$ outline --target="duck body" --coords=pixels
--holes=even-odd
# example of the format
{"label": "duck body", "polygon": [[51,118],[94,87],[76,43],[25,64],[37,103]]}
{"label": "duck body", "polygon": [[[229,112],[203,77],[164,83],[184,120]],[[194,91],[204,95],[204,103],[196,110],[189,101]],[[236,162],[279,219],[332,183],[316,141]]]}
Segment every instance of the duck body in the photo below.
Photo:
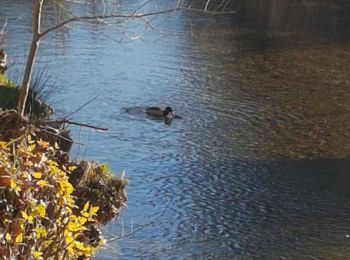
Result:
{"label": "duck body", "polygon": [[162,107],[149,107],[144,110],[144,112],[147,114],[154,117],[165,118],[174,118],[177,116],[171,107],[160,108]]}

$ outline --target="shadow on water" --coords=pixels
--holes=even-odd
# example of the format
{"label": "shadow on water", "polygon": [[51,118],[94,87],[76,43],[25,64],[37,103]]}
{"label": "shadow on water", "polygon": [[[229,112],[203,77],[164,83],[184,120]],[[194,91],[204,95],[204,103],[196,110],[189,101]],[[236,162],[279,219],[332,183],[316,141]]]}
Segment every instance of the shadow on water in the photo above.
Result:
{"label": "shadow on water", "polygon": [[[350,257],[349,247],[350,243],[349,234],[350,226],[349,213],[350,178],[349,173],[350,159],[324,159],[320,160],[287,160],[271,162],[253,161],[224,161],[215,163],[206,161],[189,162],[183,161],[182,168],[163,170],[163,176],[149,176],[155,190],[150,192],[152,196],[161,197],[162,209],[161,216],[141,227],[142,232],[135,233],[132,239],[126,237],[122,242],[129,250],[121,248],[119,254],[125,253],[130,257],[165,257],[230,259],[234,258],[245,259],[342,259]],[[106,259],[113,259],[113,254],[106,253]],[[144,237],[149,231],[149,240],[145,242]],[[141,228],[135,224],[135,229]]]}
{"label": "shadow on water", "polygon": [[[235,211],[240,208],[236,225],[239,231],[238,249],[242,243],[244,256],[248,251],[247,257],[270,258],[278,257],[297,258],[301,255],[324,258],[328,258],[333,254],[327,245],[331,239],[337,239],[337,246],[348,255],[346,247],[350,244],[344,231],[337,230],[336,223],[343,223],[346,231],[350,225],[347,217],[348,213],[346,209],[348,205],[347,199],[349,187],[348,167],[350,161],[328,160],[305,160],[301,161],[290,161],[275,163],[265,168],[258,165],[254,165],[253,171],[245,170],[240,175],[241,181],[247,185],[243,196],[239,196],[231,205],[234,210],[231,215],[235,216]],[[319,244],[315,247],[316,240]],[[323,229],[327,225],[327,231]],[[331,253],[328,257],[327,252]]]}
{"label": "shadow on water", "polygon": [[[269,164],[265,162],[225,162],[214,164],[203,161],[200,165],[201,170],[192,168],[190,178],[192,182],[185,182],[181,191],[191,190],[191,200],[182,199],[177,201],[179,205],[172,206],[174,201],[169,202],[169,207],[179,209],[187,212],[188,219],[179,224],[177,232],[179,237],[177,241],[182,245],[171,252],[180,255],[191,252],[188,256],[197,257],[201,256],[230,258],[235,256],[239,257],[263,259],[281,258],[294,259],[302,255],[316,258],[327,259],[340,255],[349,257],[348,248],[350,241],[347,237],[350,223],[348,216],[350,181],[349,173],[350,160],[289,160],[276,162]],[[211,172],[211,174],[204,175],[198,172]],[[336,246],[328,241],[337,241]],[[337,223],[342,223],[340,230]],[[185,233],[188,239],[182,238]],[[189,187],[185,183],[193,183]],[[337,250],[329,250],[335,246]],[[178,212],[174,214],[183,215]]]}
{"label": "shadow on water", "polygon": [[[235,1],[240,7],[235,16],[218,19],[212,19],[204,23],[204,18],[188,18],[191,24],[191,32],[190,39],[201,52],[201,67],[196,68],[195,72],[200,80],[199,85],[205,86],[190,102],[201,101],[197,108],[213,112],[208,123],[218,136],[228,137],[221,145],[227,145],[232,148],[231,153],[238,153],[238,157],[267,159],[272,157],[311,158],[343,158],[349,156],[350,126],[349,122],[350,108],[349,97],[350,78],[347,72],[350,70],[349,19],[344,12],[350,12],[349,1],[266,1]],[[212,137],[211,130],[189,136],[204,142]]]}
{"label": "shadow on water", "polygon": [[341,39],[349,39],[350,35],[350,17],[347,15],[350,11],[350,6],[349,1],[343,0],[309,1],[298,1],[288,0],[284,1],[266,0],[252,0],[248,1],[240,0],[234,2],[239,6],[238,19],[246,28],[251,28],[259,35],[271,38],[280,38],[293,36],[293,40],[298,40],[302,39],[310,41],[314,37],[321,37],[331,41]]}

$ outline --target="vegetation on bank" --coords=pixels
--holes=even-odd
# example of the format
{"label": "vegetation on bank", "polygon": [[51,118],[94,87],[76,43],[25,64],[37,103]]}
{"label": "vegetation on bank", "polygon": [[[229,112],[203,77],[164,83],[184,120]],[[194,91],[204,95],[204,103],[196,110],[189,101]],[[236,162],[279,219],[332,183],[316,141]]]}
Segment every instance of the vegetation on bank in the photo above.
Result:
{"label": "vegetation on bank", "polygon": [[[43,101],[40,92],[44,91],[36,88],[43,88],[45,82],[40,82],[43,81],[44,74],[39,74],[37,78],[34,81],[29,91],[25,111],[26,115],[31,119],[39,119],[48,118],[50,114],[52,114],[53,110],[47,103]],[[13,82],[7,78],[5,74],[0,73],[0,107],[2,110],[11,109],[16,109],[17,103],[19,96],[20,88]]]}
{"label": "vegetation on bank", "polygon": [[5,86],[10,87],[15,87],[15,84],[8,79],[4,73],[0,73],[0,85],[1,87]]}
{"label": "vegetation on bank", "polygon": [[[93,254],[97,247],[91,246],[84,233],[88,229],[89,224],[96,222],[96,214],[100,207],[86,203],[82,209],[78,208],[72,195],[74,189],[67,176],[76,168],[73,166],[59,165],[54,157],[58,147],[54,147],[42,139],[34,140],[32,134],[28,133],[7,142],[0,141],[0,183],[1,191],[0,195],[1,201],[1,235],[0,254],[7,259],[18,258],[28,259],[31,255],[34,259],[39,259],[79,257],[89,258]],[[100,246],[104,240],[100,240]]]}
{"label": "vegetation on bank", "polygon": [[84,161],[78,163],[69,160],[69,150],[73,142],[64,123],[57,121],[50,121],[49,116],[53,111],[48,105],[40,100],[40,93],[34,89],[30,89],[25,112],[30,119],[23,117],[15,110],[19,94],[19,88],[0,73],[0,221],[0,255],[2,259],[90,259],[98,249],[106,243],[99,227],[117,216],[127,200],[124,191],[126,180],[114,176],[106,166]]}
{"label": "vegetation on bank", "polygon": [[105,242],[98,227],[117,216],[126,199],[124,192],[125,180],[114,177],[106,167],[86,162],[76,163],[69,161],[68,154],[61,149],[54,140],[45,140],[48,134],[41,131],[41,126],[29,122],[20,116],[13,109],[0,113],[0,119],[3,123],[0,127],[0,216],[0,255],[5,259],[89,259]]}

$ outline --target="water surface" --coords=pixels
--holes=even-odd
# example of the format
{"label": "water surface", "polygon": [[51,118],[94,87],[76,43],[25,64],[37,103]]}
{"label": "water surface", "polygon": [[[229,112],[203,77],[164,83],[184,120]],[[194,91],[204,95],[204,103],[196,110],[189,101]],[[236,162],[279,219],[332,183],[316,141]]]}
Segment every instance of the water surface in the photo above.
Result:
{"label": "water surface", "polygon": [[[101,133],[72,127],[74,138],[85,145],[74,147],[73,157],[107,162],[116,173],[126,170],[128,180],[128,206],[117,221],[109,224],[104,230],[108,239],[118,238],[98,255],[98,259],[166,258],[199,259],[345,259],[350,257],[350,201],[350,179],[349,175],[350,157],[350,81],[349,6],[346,1],[257,1],[232,1],[237,13],[223,16],[202,15],[195,12],[178,12],[159,17],[152,22],[157,31],[147,30],[142,23],[127,22],[123,27],[98,23],[78,23],[54,32],[42,41],[36,69],[45,69],[57,87],[51,100],[57,117],[68,114],[96,96],[96,100],[71,117],[77,121],[109,128],[109,132]],[[9,17],[5,46],[13,65],[9,70],[10,77],[18,78],[22,70],[30,39],[31,2],[25,1],[12,1],[0,0],[0,17]],[[142,113],[126,113],[125,108],[171,104],[183,118],[167,125],[162,121],[150,119]],[[91,1],[67,1],[66,6],[81,14],[99,13],[102,7]],[[51,1],[45,6],[44,27],[54,23],[63,15]],[[122,9],[129,10],[139,5],[121,2]]]}

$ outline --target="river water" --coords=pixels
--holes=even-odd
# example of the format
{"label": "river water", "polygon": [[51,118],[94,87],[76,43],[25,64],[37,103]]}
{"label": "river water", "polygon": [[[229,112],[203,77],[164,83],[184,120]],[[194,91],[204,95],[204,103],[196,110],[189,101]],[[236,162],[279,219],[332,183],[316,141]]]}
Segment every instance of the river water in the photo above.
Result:
{"label": "river water", "polygon": [[[175,12],[160,16],[153,20],[151,29],[142,21],[74,23],[49,34],[41,43],[35,71],[44,71],[56,89],[49,100],[56,111],[55,117],[67,115],[76,121],[109,128],[107,133],[72,127],[72,135],[81,145],[75,145],[72,152],[74,158],[95,160],[108,163],[113,171],[120,175],[125,169],[128,180],[128,204],[117,221],[110,223],[105,229],[106,238],[114,240],[98,254],[97,259],[344,259],[350,258],[350,44],[350,1],[297,1],[252,0],[229,2],[236,13],[222,16],[206,15],[196,12]],[[0,26],[8,17],[8,24],[4,44],[12,64],[8,72],[11,78],[20,79],[30,39],[31,0],[0,0]],[[95,14],[103,11],[104,6],[94,1],[48,1],[44,8],[43,23],[44,29],[68,16],[58,7],[62,5],[80,15]],[[154,120],[142,114],[142,106],[171,105],[183,118],[166,125],[162,120]],[[141,2],[107,1],[106,10],[134,10]],[[157,8],[166,8],[172,1],[160,1]],[[154,10],[153,2],[143,7],[144,12]],[[70,114],[92,99],[94,100],[76,113]]]}

